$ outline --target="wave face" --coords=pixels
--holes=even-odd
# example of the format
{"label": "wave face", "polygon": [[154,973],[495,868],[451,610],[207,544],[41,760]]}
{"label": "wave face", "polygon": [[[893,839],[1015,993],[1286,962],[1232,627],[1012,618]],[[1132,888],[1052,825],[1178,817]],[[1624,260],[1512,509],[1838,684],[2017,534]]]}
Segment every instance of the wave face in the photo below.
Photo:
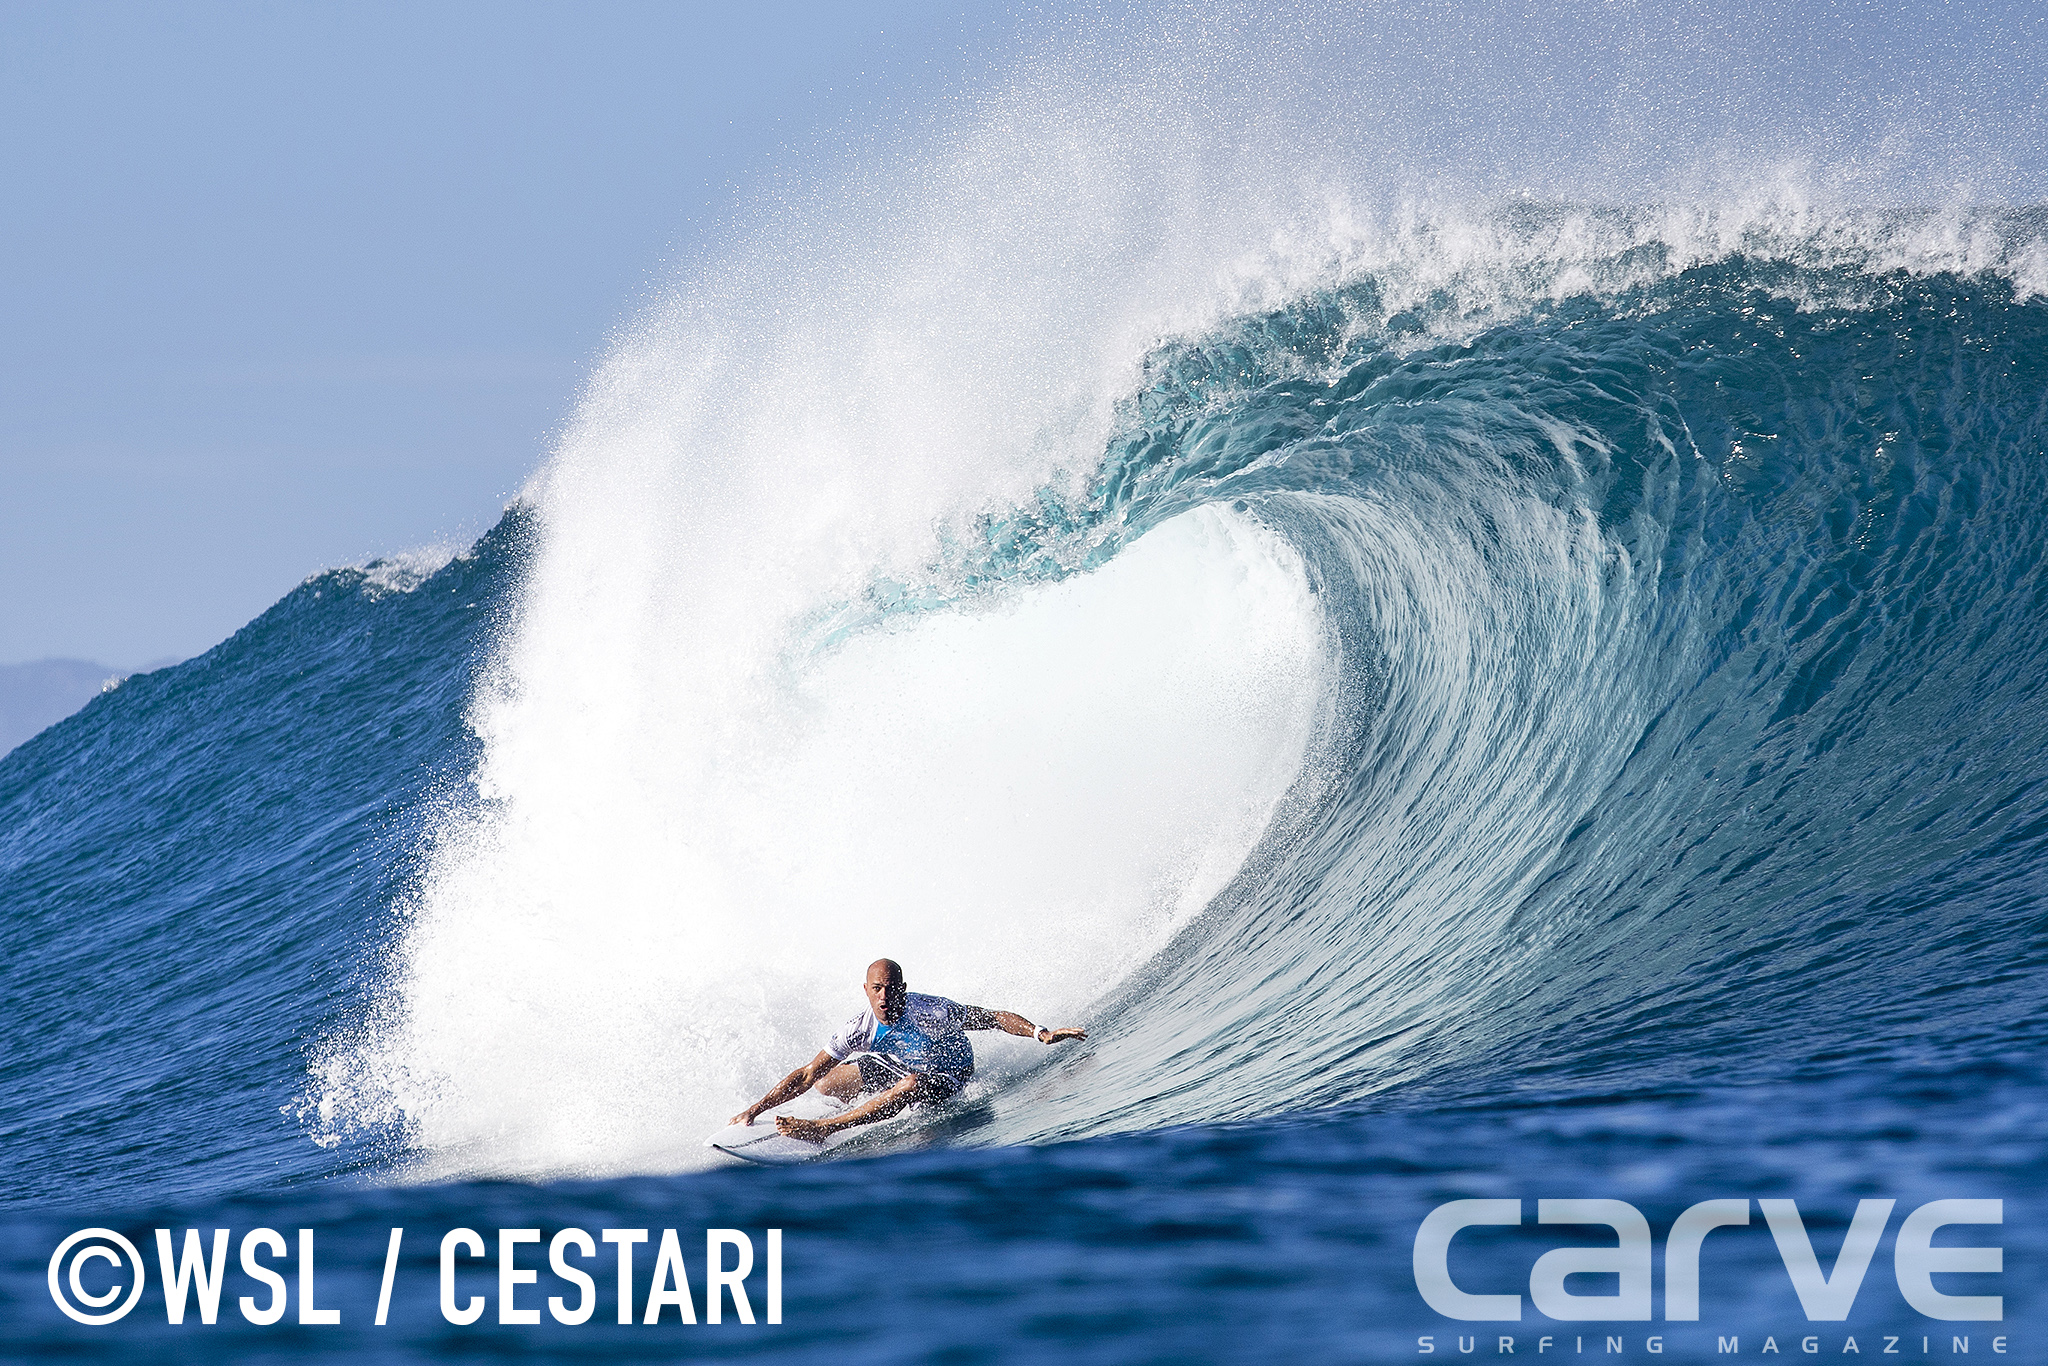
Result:
{"label": "wave face", "polygon": [[1114,448],[1104,512],[1141,527],[1225,501],[1296,545],[1359,696],[1354,727],[1340,735],[1341,783],[1302,832],[1247,871],[1132,987],[1110,1030],[1131,1042],[1056,1101],[1008,1110],[996,1131],[1046,1137],[1104,1126],[1210,1121],[1388,1093],[1454,1098],[1773,1080],[1808,1069],[1925,1066],[2023,1056],[2038,1043],[2048,813],[2041,498],[2048,411],[2048,311],[2001,279],[1845,270],[1738,255],[1601,297],[1565,297],[1497,326],[1391,307],[1373,278],[1158,357],[1139,426]]}
{"label": "wave face", "polygon": [[309,1162],[304,1127],[279,1112],[302,1086],[306,1041],[329,1027],[389,933],[390,908],[408,876],[407,844],[438,790],[455,779],[472,747],[460,723],[475,649],[516,562],[526,519],[511,514],[469,554],[442,565],[393,560],[312,578],[236,635],[194,661],[130,678],[0,760],[0,884],[5,886],[7,1050],[0,1066],[12,1170],[9,1199],[31,1205],[62,1199],[198,1196],[332,1170],[330,1154]]}
{"label": "wave face", "polygon": [[2041,510],[2048,459],[2048,321],[2039,215],[1839,220],[1703,251],[1664,217],[1521,208],[1490,219],[1488,252],[1395,255],[1157,346],[1100,419],[1091,464],[936,525],[901,488],[829,496],[778,471],[697,469],[713,489],[658,497],[665,439],[610,413],[476,549],[442,566],[386,564],[320,575],[202,659],[130,680],[0,761],[11,1045],[0,1070],[16,1200],[201,1197],[360,1169],[415,1178],[671,1171],[699,1160],[692,1141],[850,1014],[860,965],[890,952],[923,988],[1089,1023],[1088,1049],[1053,1057],[985,1044],[979,1104],[912,1139],[963,1146],[1063,1140],[1352,1105],[1397,1109],[1994,1066],[2026,1078],[2040,1047],[2048,793],[2048,595]]}

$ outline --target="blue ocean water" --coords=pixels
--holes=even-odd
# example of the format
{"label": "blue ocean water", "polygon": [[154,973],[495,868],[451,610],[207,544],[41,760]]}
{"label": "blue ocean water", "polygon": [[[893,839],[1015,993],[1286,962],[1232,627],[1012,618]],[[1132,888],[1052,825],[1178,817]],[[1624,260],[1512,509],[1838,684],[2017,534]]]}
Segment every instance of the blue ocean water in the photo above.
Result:
{"label": "blue ocean water", "polygon": [[[1654,237],[1573,263],[1584,279],[1483,308],[1455,280],[1433,293],[1368,269],[1154,348],[1090,477],[990,511],[916,583],[889,575],[809,618],[815,652],[1095,572],[1202,509],[1285,544],[1312,595],[1335,678],[1297,773],[1241,867],[1084,1011],[1088,1043],[1032,1060],[953,1113],[879,1134],[832,1161],[783,1170],[509,1161],[476,1136],[452,1159],[428,1114],[446,1095],[393,1085],[380,1106],[333,1080],[336,1056],[374,1057],[384,1012],[430,1009],[398,988],[433,904],[436,840],[494,804],[476,701],[521,623],[547,508],[521,504],[469,551],[430,571],[391,563],[318,575],[204,657],[128,681],[0,760],[0,886],[5,929],[0,1134],[7,1170],[0,1319],[10,1354],[94,1357],[587,1355],[1137,1362],[1324,1356],[1371,1361],[1535,1348],[1538,1334],[1686,1360],[1722,1355],[1718,1341],[1900,1339],[2048,1351],[2042,1279],[2048,1033],[2048,574],[2048,306],[2019,267],[2048,231],[2037,212],[1979,220],[2007,269],[1905,269],[1812,239],[1686,264]],[[1810,1324],[1763,1223],[1709,1240],[1698,1324],[1638,1323],[1457,1323],[1422,1303],[1410,1255],[1422,1217],[1453,1198],[1623,1198],[1661,1231],[1699,1199],[1795,1198],[1827,1268],[1861,1198],[1899,1202],[1849,1322]],[[785,1231],[785,1322],[752,1327],[584,1325],[450,1325],[435,1299],[439,1233],[452,1228],[678,1228],[695,1269],[705,1227]],[[154,1290],[123,1323],[90,1329],[60,1315],[44,1282],[52,1248],[87,1224],[124,1231],[152,1263],[154,1228],[319,1230],[320,1294],[338,1326],[165,1325]],[[1924,1201],[2003,1199],[2001,1321],[1935,1324],[1906,1305],[1889,1274],[1898,1221]],[[1463,1235],[1458,1282],[1526,1294],[1529,1263],[1574,1236],[1530,1222],[1512,1233]],[[389,1325],[370,1324],[389,1229],[409,1230]],[[483,1260],[462,1295],[498,1293]]]}

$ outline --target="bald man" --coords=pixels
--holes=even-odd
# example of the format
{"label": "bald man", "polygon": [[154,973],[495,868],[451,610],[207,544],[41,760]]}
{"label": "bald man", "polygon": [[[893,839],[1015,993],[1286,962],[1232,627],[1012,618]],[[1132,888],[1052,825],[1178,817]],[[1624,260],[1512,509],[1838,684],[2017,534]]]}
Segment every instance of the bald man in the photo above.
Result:
{"label": "bald man", "polygon": [[751,1125],[760,1114],[814,1087],[843,1103],[865,1096],[862,1102],[823,1121],[777,1116],[778,1131],[789,1136],[821,1144],[834,1131],[886,1119],[914,1103],[943,1101],[960,1092],[974,1071],[974,1057],[964,1031],[997,1029],[1049,1045],[1087,1037],[1083,1029],[1040,1027],[1014,1013],[961,1004],[945,998],[908,991],[900,964],[883,958],[868,967],[864,985],[868,1006],[827,1043],[811,1062],[791,1073],[757,1103],[732,1118],[732,1125]]}

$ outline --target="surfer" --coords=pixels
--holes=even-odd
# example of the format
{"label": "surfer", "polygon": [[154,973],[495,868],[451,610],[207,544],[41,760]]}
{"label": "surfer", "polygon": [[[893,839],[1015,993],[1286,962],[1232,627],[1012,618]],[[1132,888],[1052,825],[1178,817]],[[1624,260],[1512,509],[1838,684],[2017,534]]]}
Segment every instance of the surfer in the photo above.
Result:
{"label": "surfer", "polygon": [[998,1029],[1013,1035],[1032,1037],[1047,1045],[1086,1038],[1083,1029],[1041,1027],[1011,1012],[966,1005],[941,997],[908,992],[900,965],[886,958],[869,965],[864,984],[868,1004],[809,1063],[792,1072],[755,1104],[732,1118],[732,1125],[751,1125],[760,1114],[814,1087],[842,1103],[866,1095],[863,1102],[822,1121],[778,1116],[775,1124],[783,1135],[821,1144],[834,1131],[886,1119],[914,1103],[943,1101],[958,1093],[974,1072],[973,1050],[963,1031]]}

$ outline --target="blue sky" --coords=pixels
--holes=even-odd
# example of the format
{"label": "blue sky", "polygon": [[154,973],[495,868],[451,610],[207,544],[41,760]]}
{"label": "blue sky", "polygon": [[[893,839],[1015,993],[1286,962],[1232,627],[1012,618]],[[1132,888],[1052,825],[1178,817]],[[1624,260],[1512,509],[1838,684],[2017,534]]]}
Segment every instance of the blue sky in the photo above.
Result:
{"label": "blue sky", "polygon": [[[76,655],[121,667],[207,649],[320,568],[480,534],[543,455],[606,339],[666,277],[746,217],[749,187],[859,155],[1009,69],[1029,22],[984,4],[780,4],[757,13],[710,5],[6,5],[0,13],[0,581],[0,663]],[[1878,165],[1906,197],[1967,181],[2007,200],[2048,194],[2048,7],[2026,0],[1377,0],[1309,7],[1341,37],[1288,50],[1301,69],[1274,98],[1350,121],[1359,151],[1425,176],[1462,161],[1476,184],[1505,190],[1561,167],[1591,168],[1624,186],[1711,148]],[[1165,23],[1198,29],[1217,7],[1187,4]]]}
{"label": "blue sky", "polygon": [[854,5],[436,6],[8,5],[0,15],[0,347],[0,662],[75,655],[123,666],[209,648],[317,569],[483,531],[544,453],[592,360],[663,272],[726,222],[745,186],[825,140],[970,82],[1012,41],[1008,22],[977,7],[866,3]]}

